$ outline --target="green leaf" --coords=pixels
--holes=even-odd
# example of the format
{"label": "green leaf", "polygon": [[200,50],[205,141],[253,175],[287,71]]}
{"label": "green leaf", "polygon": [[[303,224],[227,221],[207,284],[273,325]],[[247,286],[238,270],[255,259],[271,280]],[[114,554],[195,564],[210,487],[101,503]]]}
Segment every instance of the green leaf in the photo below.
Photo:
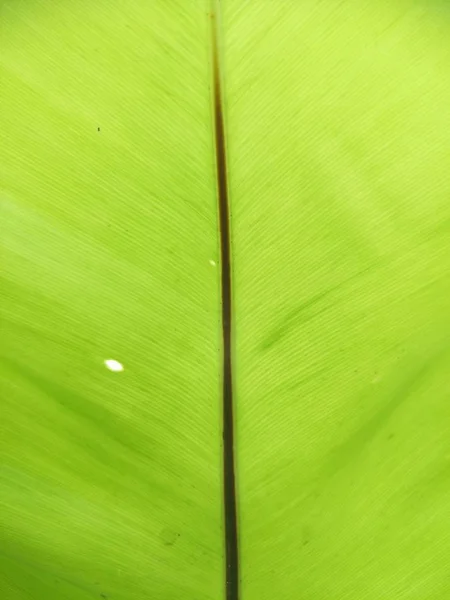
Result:
{"label": "green leaf", "polygon": [[[241,600],[447,600],[450,596],[450,384],[450,20],[443,2],[360,0],[221,0],[219,17],[230,211],[233,315],[232,360]],[[1,0],[1,222],[0,597],[5,600],[220,600],[226,598],[222,441],[222,270],[216,175],[210,3],[203,0]]]}

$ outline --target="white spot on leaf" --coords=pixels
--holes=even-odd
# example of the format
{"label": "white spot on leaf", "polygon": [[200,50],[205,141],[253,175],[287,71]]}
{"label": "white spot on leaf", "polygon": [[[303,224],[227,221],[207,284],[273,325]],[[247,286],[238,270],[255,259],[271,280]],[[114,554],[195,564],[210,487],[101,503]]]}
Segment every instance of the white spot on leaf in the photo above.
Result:
{"label": "white spot on leaf", "polygon": [[105,366],[110,370],[115,372],[119,372],[124,370],[124,368],[122,364],[116,360],[112,359],[108,359],[104,361]]}

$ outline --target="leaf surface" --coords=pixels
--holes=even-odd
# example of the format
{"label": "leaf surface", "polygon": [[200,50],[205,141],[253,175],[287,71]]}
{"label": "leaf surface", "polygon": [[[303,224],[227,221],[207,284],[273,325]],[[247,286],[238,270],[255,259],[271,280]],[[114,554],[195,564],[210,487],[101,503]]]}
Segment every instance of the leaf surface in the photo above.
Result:
{"label": "leaf surface", "polygon": [[[220,31],[230,210],[233,308],[233,367],[241,600],[446,600],[450,595],[450,384],[450,237],[450,20],[443,2],[221,0]],[[43,3],[36,0],[3,0],[1,44],[2,210],[1,353],[0,594],[6,600],[144,600],[217,600],[225,598],[222,449],[222,375],[221,271],[212,96],[210,3],[202,0],[83,0]]]}

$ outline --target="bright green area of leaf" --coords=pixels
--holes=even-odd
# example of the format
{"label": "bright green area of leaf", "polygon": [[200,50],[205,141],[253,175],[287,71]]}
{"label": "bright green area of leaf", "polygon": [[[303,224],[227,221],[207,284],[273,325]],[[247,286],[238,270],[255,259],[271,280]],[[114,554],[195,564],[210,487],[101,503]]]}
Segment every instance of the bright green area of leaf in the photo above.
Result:
{"label": "bright green area of leaf", "polygon": [[252,10],[239,10],[240,2],[232,0],[225,11],[225,32],[229,31],[226,71],[229,111],[230,178],[233,213],[237,347],[236,363],[243,583],[243,600],[295,599],[340,600],[443,600],[450,597],[450,236],[450,24],[431,19],[426,10],[413,10],[413,3],[359,2],[251,2]]}
{"label": "bright green area of leaf", "polygon": [[[223,49],[231,208],[235,328],[235,381],[242,600],[445,600],[450,597],[450,349],[450,24],[436,2],[336,0],[223,0]],[[81,600],[106,596],[112,600],[218,600],[224,597],[221,461],[220,287],[210,87],[208,2],[189,0],[62,0],[54,3],[2,0],[2,213],[1,351],[0,596],[6,600]],[[120,360],[124,372],[110,372],[104,360]]]}
{"label": "bright green area of leaf", "polygon": [[[216,266],[218,244],[209,86],[208,20],[201,5],[160,1],[86,2],[7,2],[3,10],[3,142],[2,229],[3,252],[2,311],[2,442],[1,501],[3,576],[16,597],[37,600],[98,598],[103,594],[112,599],[207,599],[220,596],[223,586],[220,435],[219,290]],[[124,372],[110,372],[103,363],[112,358],[123,364]]]}

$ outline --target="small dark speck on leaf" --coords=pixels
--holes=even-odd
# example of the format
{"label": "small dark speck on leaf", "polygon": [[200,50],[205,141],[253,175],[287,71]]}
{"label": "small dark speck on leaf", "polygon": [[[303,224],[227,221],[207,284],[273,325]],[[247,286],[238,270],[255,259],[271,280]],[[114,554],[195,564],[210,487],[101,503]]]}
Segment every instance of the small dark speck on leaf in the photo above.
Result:
{"label": "small dark speck on leaf", "polygon": [[107,600],[108,596],[106,594],[102,593],[100,595],[101,599],[102,598],[106,600]]}
{"label": "small dark speck on leaf", "polygon": [[176,542],[179,537],[180,537],[180,533],[174,531],[168,528],[164,528],[161,532],[160,534],[160,538],[162,542],[165,546],[173,546]]}
{"label": "small dark speck on leaf", "polygon": [[97,131],[100,132],[100,127],[99,128],[98,126]]}
{"label": "small dark speck on leaf", "polygon": [[310,542],[312,531],[311,533],[311,528],[307,525],[302,528],[302,546],[307,546]]}

